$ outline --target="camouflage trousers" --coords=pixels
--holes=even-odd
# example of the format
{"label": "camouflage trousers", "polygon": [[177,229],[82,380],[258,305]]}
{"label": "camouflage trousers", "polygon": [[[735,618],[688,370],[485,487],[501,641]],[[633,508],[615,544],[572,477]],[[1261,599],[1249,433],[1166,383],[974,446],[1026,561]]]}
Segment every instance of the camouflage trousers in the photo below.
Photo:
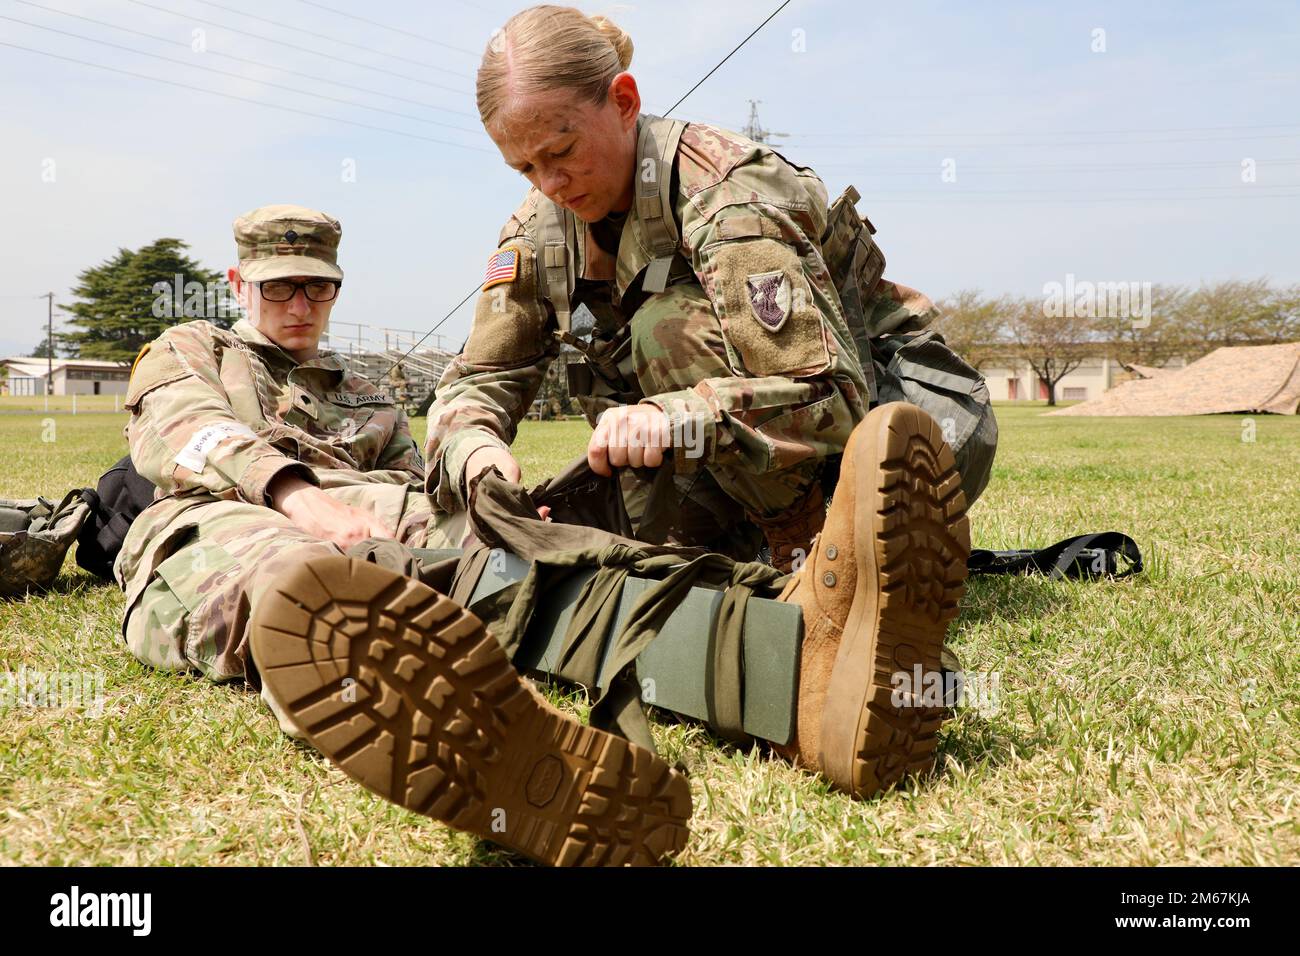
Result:
{"label": "camouflage trousers", "polygon": [[[128,596],[122,631],[130,651],[141,661],[159,669],[196,672],[214,681],[228,681],[247,676],[250,611],[283,570],[315,556],[340,553],[336,545],[306,533],[273,509],[237,501],[210,499],[181,510],[169,523],[149,529],[152,540],[164,543],[164,552],[140,564],[123,581]],[[325,488],[330,497],[375,514],[391,528],[397,540],[412,548],[461,548],[470,540],[466,513],[445,514],[433,510],[431,498],[415,486],[366,483]]]}

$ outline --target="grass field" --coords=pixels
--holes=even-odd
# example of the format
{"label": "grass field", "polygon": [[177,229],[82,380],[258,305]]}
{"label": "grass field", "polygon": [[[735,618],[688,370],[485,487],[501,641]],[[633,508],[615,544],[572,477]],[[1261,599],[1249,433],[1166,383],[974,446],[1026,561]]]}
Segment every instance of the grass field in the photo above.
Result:
{"label": "grass field", "polygon": [[[970,515],[976,547],[1042,546],[1084,530],[1123,530],[1140,542],[1148,570],[1134,579],[1105,583],[1050,582],[1042,579],[975,579],[949,639],[968,670],[998,675],[997,710],[964,709],[944,727],[937,773],[870,802],[853,802],[779,761],[722,747],[699,725],[656,724],[661,750],[691,767],[695,815],[683,864],[1295,864],[1300,858],[1300,510],[1300,419],[1228,416],[1187,419],[1045,418],[1042,407],[1000,407],[1002,440],[993,481]],[[129,656],[118,634],[121,595],[85,577],[70,560],[56,588],[46,595],[0,605],[0,671],[98,672],[106,689],[103,713],[17,708],[0,713],[0,862],[31,864],[454,864],[519,861],[515,857],[394,807],[353,785],[321,757],[281,736],[272,717],[249,691],[149,671]],[[0,497],[51,496],[88,483],[124,452],[120,415],[0,414]],[[517,448],[528,481],[539,479],[582,450],[588,430],[581,422],[525,423]],[[583,700],[569,696],[563,705],[583,711]]]}

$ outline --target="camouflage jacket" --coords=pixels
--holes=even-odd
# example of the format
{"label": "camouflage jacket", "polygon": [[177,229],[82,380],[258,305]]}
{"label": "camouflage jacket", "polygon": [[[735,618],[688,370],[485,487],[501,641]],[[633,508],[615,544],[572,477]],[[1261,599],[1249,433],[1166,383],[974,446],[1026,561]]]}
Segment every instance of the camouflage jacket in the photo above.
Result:
{"label": "camouflage jacket", "polygon": [[[691,122],[682,133],[672,165],[671,197],[680,236],[668,283],[693,282],[702,287],[719,319],[733,376],[705,380],[688,389],[642,399],[664,408],[676,427],[684,418],[703,441],[704,457],[691,462],[677,450],[674,465],[685,472],[699,465],[738,463],[747,447],[775,445],[791,436],[764,435],[765,425],[788,411],[825,400],[844,440],[869,407],[869,392],[832,278],[822,257],[821,240],[828,230],[826,186],[811,170],[792,165],[772,150],[729,131]],[[446,511],[463,507],[463,470],[470,453],[486,444],[507,448],[561,345],[538,260],[542,196],[534,188],[501,232],[498,249],[515,251],[510,282],[486,279],[466,345],[441,378],[429,415],[427,489]],[[617,234],[617,254],[596,239],[599,225],[579,226],[568,246],[578,281],[572,298],[575,329],[580,306],[586,305],[594,318],[593,344],[602,339],[609,354],[617,351],[630,317],[643,300],[639,280],[653,257],[638,205],[634,202]],[[782,274],[790,280],[788,318],[777,333],[753,318],[751,282]],[[780,454],[767,456],[773,470],[783,466]]]}
{"label": "camouflage jacket", "polygon": [[118,561],[119,582],[128,573],[156,532],[187,508],[217,498],[269,506],[266,489],[276,476],[289,471],[318,486],[327,487],[365,482],[398,485],[421,484],[425,467],[404,411],[384,392],[347,370],[336,356],[326,353],[314,360],[298,363],[244,319],[227,332],[203,320],[171,327],[141,352],[133,368],[125,405],[132,415],[124,430],[136,470],[157,486],[157,501],[134,521]]}
{"label": "camouflage jacket", "polygon": [[201,320],[169,328],[142,353],[134,366],[124,407],[133,414],[125,429],[136,470],[159,487],[158,497],[199,493],[267,505],[266,487],[280,472],[291,471],[319,486],[332,470],[361,474],[367,482],[420,483],[424,476],[423,462],[404,411],[383,391],[351,372],[331,353],[300,364],[244,319],[227,332]]}

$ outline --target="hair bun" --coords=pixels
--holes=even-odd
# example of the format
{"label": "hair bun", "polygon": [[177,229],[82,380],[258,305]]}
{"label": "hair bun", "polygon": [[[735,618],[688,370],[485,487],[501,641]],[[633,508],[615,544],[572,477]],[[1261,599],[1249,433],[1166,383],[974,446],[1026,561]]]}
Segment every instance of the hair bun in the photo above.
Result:
{"label": "hair bun", "polygon": [[619,27],[609,19],[600,15],[593,15],[588,17],[602,35],[609,41],[614,48],[618,56],[621,68],[625,70],[630,67],[634,50],[633,42],[629,34]]}

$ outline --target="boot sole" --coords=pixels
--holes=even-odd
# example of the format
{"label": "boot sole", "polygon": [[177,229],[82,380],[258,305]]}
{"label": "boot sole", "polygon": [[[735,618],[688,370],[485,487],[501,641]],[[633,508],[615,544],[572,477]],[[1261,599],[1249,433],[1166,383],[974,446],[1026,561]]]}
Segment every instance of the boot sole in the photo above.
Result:
{"label": "boot sole", "polygon": [[853,450],[856,482],[855,548],[857,587],[844,628],[823,711],[820,760],[823,772],[839,787],[857,796],[873,796],[911,774],[927,773],[934,765],[937,735],[947,711],[941,706],[926,706],[925,688],[895,683],[895,675],[903,673],[913,685],[917,663],[924,675],[940,673],[947,622],[955,618],[965,586],[970,540],[965,501],[954,457],[935,420],[916,406],[894,402],[870,413],[878,419],[862,436],[864,444]]}
{"label": "boot sole", "polygon": [[479,619],[433,589],[374,564],[340,556],[317,557],[286,573],[259,603],[250,626],[253,655],[262,679],[311,744],[358,783],[396,804],[507,847],[547,865],[654,865],[683,849],[692,808],[688,780],[659,757],[616,736],[582,724],[550,706],[517,671]]}

